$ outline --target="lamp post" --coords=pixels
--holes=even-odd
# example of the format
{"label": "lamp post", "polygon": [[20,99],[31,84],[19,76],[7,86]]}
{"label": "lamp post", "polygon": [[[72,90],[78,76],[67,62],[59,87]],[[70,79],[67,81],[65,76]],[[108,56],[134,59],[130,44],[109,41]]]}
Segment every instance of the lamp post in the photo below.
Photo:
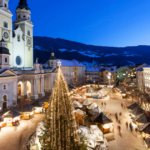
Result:
{"label": "lamp post", "polygon": [[109,93],[110,105],[110,114],[111,112],[111,73],[109,72],[107,77],[109,80]]}

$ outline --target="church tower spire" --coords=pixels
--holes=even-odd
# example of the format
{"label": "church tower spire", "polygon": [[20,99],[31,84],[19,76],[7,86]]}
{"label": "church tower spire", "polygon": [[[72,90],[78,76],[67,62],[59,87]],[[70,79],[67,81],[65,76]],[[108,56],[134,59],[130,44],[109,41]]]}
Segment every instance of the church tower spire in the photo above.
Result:
{"label": "church tower spire", "polygon": [[17,8],[18,10],[18,8],[23,9],[25,8],[26,10],[30,10],[29,6],[28,8],[27,0],[20,0],[19,4]]}

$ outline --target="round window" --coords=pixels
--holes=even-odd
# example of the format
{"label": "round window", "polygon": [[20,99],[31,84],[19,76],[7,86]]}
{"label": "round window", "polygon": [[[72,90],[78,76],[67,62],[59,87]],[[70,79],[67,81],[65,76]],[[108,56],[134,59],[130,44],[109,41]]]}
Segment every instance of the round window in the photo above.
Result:
{"label": "round window", "polygon": [[21,58],[22,57],[18,56],[16,58],[16,63],[17,65],[21,65]]}
{"label": "round window", "polygon": [[9,40],[9,35],[8,31],[3,31],[3,37],[5,40]]}
{"label": "round window", "polygon": [[27,41],[28,46],[32,45],[31,44],[31,40],[29,38]]}

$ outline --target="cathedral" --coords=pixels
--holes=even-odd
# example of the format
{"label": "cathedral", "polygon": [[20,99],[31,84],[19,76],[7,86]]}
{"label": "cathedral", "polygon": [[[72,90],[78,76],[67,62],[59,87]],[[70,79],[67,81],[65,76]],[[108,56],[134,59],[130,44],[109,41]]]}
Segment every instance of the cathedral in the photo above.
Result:
{"label": "cathedral", "polygon": [[[21,0],[16,8],[16,19],[12,24],[12,17],[13,15],[9,9],[9,0],[0,0],[0,40],[1,38],[0,45],[0,111],[6,108],[11,108],[13,104],[17,104],[17,99],[22,96],[26,98],[35,99],[45,96],[45,91],[50,92],[52,89],[56,74],[56,65],[49,68],[44,71],[42,65],[38,63],[38,59],[34,65],[33,62],[33,24],[31,20],[31,11],[27,4],[27,0]],[[52,59],[53,64],[56,64],[56,59]],[[45,87],[44,85],[45,81],[48,85]]]}
{"label": "cathedral", "polygon": [[[57,71],[57,61],[61,61],[56,59],[54,52],[52,52],[50,57],[48,61],[43,65],[38,63],[38,57],[35,64],[33,61],[33,24],[31,20],[31,11],[27,4],[27,0],[19,0],[19,4],[16,8],[16,19],[12,24],[12,14],[9,8],[9,0],[0,0],[0,30],[0,39],[1,37],[0,44],[0,111],[4,110],[4,109],[8,108],[8,109],[17,104],[17,99],[22,98],[20,97],[31,99],[37,99],[45,96],[45,92],[51,92],[55,79]],[[69,85],[69,81],[75,74],[77,78],[84,80],[85,69],[84,65],[75,60],[70,61],[66,60],[61,60],[62,64],[61,68],[66,80]]]}

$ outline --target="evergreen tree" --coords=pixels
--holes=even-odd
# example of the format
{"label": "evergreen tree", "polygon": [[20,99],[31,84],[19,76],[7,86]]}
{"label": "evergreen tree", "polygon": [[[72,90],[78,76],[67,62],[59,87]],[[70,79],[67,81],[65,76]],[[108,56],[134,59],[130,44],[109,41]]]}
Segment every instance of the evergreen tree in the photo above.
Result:
{"label": "evergreen tree", "polygon": [[86,149],[82,147],[86,146],[83,144],[85,143],[80,141],[80,135],[76,132],[78,128],[75,117],[74,112],[73,114],[74,108],[72,102],[69,98],[68,93],[68,87],[66,82],[61,71],[60,66],[58,68],[58,72],[56,77],[53,89],[53,91],[50,98],[50,108],[47,112],[44,121],[44,126],[43,135],[41,138],[41,143],[43,150],[77,150]]}

